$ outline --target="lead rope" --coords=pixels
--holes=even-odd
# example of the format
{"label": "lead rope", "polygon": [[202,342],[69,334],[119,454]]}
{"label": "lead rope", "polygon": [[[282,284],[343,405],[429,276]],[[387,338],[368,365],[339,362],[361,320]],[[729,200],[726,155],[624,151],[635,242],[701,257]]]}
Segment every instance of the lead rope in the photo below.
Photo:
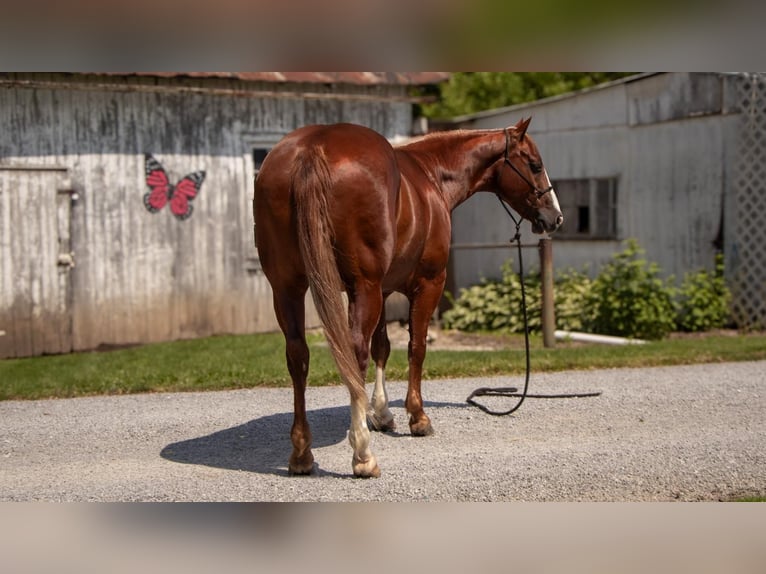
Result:
{"label": "lead rope", "polygon": [[[530,351],[528,322],[523,267],[521,237],[520,229],[521,220],[516,218],[499,196],[497,196],[504,209],[516,226],[515,236],[509,242],[516,242],[519,262],[519,275],[521,286],[522,312],[524,331],[526,372],[524,386],[521,394],[516,387],[500,387],[496,388],[482,387],[476,389],[467,397],[466,402],[478,408],[488,414],[496,416],[503,416],[511,414],[520,408],[526,398],[568,398],[591,397],[600,396],[601,392],[576,393],[568,394],[528,394],[528,389],[531,369],[530,364]],[[490,396],[519,397],[520,399],[515,406],[505,411],[494,411],[472,399],[481,396]]]}

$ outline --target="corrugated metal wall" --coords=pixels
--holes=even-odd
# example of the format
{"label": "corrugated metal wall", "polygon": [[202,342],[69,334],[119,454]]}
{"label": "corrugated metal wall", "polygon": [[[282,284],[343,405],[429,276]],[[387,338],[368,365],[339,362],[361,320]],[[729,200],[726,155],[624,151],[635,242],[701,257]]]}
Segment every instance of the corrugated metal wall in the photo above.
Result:
{"label": "corrugated metal wall", "polygon": [[[145,89],[137,90],[70,89],[63,87],[0,87],[0,227],[0,328],[9,334],[0,338],[0,357],[17,356],[229,333],[246,333],[276,329],[268,283],[257,271],[252,234],[252,145],[263,145],[304,124],[349,121],[370,126],[392,139],[410,133],[411,105],[404,101],[384,101],[382,87],[374,87],[382,101],[280,97],[244,97]],[[207,172],[191,216],[183,221],[173,217],[167,207],[153,214],[144,207],[146,152],[161,162],[173,183],[193,171]],[[58,265],[58,255],[73,250],[76,266]],[[77,193],[70,207],[70,194],[56,192],[63,186]],[[391,87],[390,94],[404,96],[403,87]],[[61,227],[68,217],[72,221],[68,232]],[[53,74],[49,81],[63,81]],[[62,172],[68,181],[58,181]]]}
{"label": "corrugated metal wall", "polygon": [[[635,237],[646,250],[649,259],[658,263],[665,274],[680,277],[687,271],[713,266],[715,250],[713,243],[719,237],[724,195],[733,183],[730,168],[737,138],[737,120],[724,79],[720,74],[673,73],[655,75],[576,95],[516,107],[490,115],[486,114],[466,123],[467,127],[483,128],[512,126],[521,116],[533,116],[529,131],[540,149],[551,179],[617,177],[617,238],[613,240],[574,240],[554,239],[555,269],[590,266],[592,271],[622,247],[620,240]],[[506,241],[509,230],[500,212],[489,205],[495,198],[472,199],[455,211],[453,222],[453,244]],[[453,290],[475,283],[483,276],[497,275],[501,263],[512,255],[509,249],[463,250],[453,250]],[[537,240],[525,225],[524,237],[529,243]]]}

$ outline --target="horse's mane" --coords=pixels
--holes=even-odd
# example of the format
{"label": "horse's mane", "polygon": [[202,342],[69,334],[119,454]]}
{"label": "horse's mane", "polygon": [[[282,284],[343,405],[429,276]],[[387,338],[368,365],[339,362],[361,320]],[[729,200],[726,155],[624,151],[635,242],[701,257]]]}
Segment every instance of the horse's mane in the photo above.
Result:
{"label": "horse's mane", "polygon": [[408,140],[404,142],[394,145],[394,149],[406,149],[411,146],[418,147],[428,143],[435,143],[450,139],[461,139],[468,136],[479,136],[488,134],[497,131],[497,129],[457,129],[451,130],[431,132]]}

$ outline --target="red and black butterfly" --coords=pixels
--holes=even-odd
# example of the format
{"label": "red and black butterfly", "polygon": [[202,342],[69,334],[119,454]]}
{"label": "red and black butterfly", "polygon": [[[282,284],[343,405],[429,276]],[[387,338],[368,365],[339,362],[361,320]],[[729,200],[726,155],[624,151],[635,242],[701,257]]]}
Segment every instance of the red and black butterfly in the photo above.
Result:
{"label": "red and black butterfly", "polygon": [[143,203],[148,211],[155,213],[162,209],[169,200],[171,213],[180,220],[184,220],[191,216],[193,209],[191,202],[199,192],[206,175],[205,171],[197,171],[183,177],[176,185],[172,185],[164,168],[151,154],[145,154],[145,165],[146,183],[151,191],[143,195]]}

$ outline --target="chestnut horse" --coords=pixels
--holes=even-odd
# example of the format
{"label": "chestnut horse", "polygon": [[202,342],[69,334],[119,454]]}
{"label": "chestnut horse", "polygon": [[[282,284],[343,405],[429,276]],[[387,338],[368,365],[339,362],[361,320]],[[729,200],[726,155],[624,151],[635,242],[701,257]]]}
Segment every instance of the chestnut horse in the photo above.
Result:
{"label": "chestnut horse", "polygon": [[[505,129],[437,132],[397,147],[369,128],[348,124],[306,126],[286,135],[268,154],[255,182],[253,207],[258,248],[262,267],[272,287],[275,313],[286,340],[286,359],[294,390],[294,420],[291,431],[293,449],[287,467],[291,474],[309,474],[314,466],[304,397],[309,364],[309,350],[305,337],[304,300],[309,287],[343,383],[348,387],[351,399],[351,426],[348,437],[353,450],[352,465],[354,476],[379,476],[380,470],[370,448],[369,422],[376,431],[395,428],[385,388],[384,370],[390,351],[384,308],[385,299],[393,292],[402,292],[409,300],[409,383],[405,403],[412,435],[423,436],[433,433],[421,396],[421,379],[429,321],[442,295],[450,247],[452,209],[478,191],[492,191],[533,224],[534,232],[554,231],[564,219],[537,148],[527,133],[529,118]],[[377,368],[371,403],[364,387],[370,354]],[[347,310],[341,296],[344,289],[349,297]]]}

